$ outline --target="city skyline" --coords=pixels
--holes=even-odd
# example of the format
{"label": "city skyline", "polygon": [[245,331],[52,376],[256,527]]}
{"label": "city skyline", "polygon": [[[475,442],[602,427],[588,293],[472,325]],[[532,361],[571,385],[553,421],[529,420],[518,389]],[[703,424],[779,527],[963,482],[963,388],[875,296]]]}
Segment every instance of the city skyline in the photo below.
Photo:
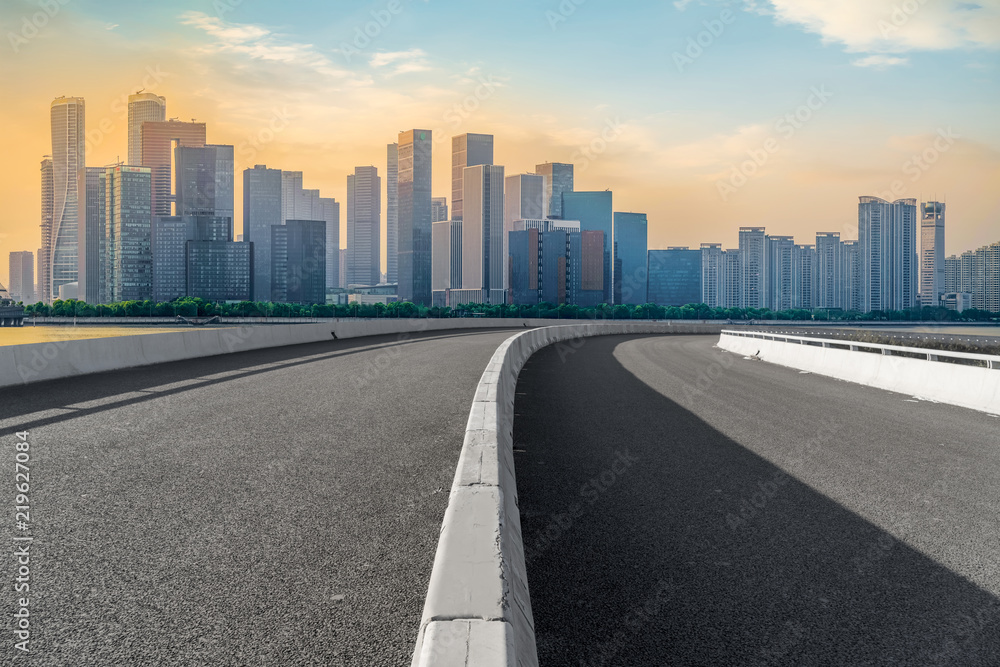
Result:
{"label": "city skyline", "polygon": [[[1000,140],[990,114],[996,106],[997,35],[989,28],[995,9],[922,6],[901,25],[892,24],[892,3],[848,3],[838,8],[791,11],[783,1],[752,9],[715,3],[637,4],[610,10],[595,4],[544,7],[520,5],[481,8],[499,28],[517,20],[523,27],[516,40],[549,39],[574,56],[542,73],[514,49],[493,49],[489,62],[451,57],[451,50],[465,47],[438,39],[460,17],[448,16],[450,3],[404,3],[363,49],[351,44],[381,8],[352,2],[333,14],[305,6],[284,12],[224,1],[216,16],[193,2],[122,11],[123,4],[83,1],[60,7],[30,39],[19,36],[24,16],[30,18],[38,5],[20,1],[0,8],[0,19],[13,36],[3,55],[5,86],[20,91],[18,101],[0,110],[0,120],[19,129],[3,166],[0,244],[12,251],[38,249],[39,192],[38,159],[50,152],[46,106],[60,94],[88,99],[86,166],[103,166],[127,156],[127,96],[141,89],[167,98],[167,116],[207,123],[210,143],[235,145],[237,173],[256,164],[302,172],[328,196],[345,201],[345,177],[357,165],[385,165],[384,148],[402,128],[425,127],[434,132],[433,196],[450,195],[450,138],[469,132],[496,136],[494,162],[515,175],[545,161],[576,164],[576,190],[614,190],[618,208],[648,213],[650,248],[717,242],[731,248],[739,225],[760,225],[798,237],[831,230],[853,239],[858,195],[950,202],[946,255],[994,242],[999,196],[988,187],[1000,176]],[[585,44],[627,26],[639,37],[653,29],[651,44],[632,38],[620,53],[592,54]],[[101,48],[68,60],[60,55],[74,43],[99,36]],[[242,183],[236,179],[236,225],[242,220]],[[890,22],[887,38],[875,27],[881,18]],[[81,77],[100,61],[101,77]],[[329,92],[338,91],[344,102],[329,104]]]}

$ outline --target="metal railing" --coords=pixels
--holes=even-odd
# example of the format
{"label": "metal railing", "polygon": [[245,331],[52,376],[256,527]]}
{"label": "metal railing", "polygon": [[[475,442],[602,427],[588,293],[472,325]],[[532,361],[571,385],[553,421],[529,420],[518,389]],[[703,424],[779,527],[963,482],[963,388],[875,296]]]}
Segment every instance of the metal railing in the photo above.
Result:
{"label": "metal railing", "polygon": [[904,355],[921,357],[928,361],[947,362],[947,360],[955,360],[983,362],[988,369],[1000,369],[1000,356],[933,349],[881,344],[847,340],[799,336],[773,332],[723,330],[720,334],[775,341],[854,351],[869,350],[878,350],[883,356]]}

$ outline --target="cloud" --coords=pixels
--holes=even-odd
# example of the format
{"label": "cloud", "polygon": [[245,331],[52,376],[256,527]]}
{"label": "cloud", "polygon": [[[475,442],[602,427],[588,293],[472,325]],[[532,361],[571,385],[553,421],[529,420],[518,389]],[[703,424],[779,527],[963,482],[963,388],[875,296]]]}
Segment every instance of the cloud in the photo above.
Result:
{"label": "cloud", "polygon": [[852,64],[859,67],[870,67],[878,69],[885,69],[892,66],[907,64],[909,62],[908,58],[895,56],[877,54],[868,56],[852,61]]}
{"label": "cloud", "polygon": [[842,44],[848,52],[898,53],[914,50],[941,50],[973,47],[1000,48],[1000,0],[981,0],[976,4],[944,0],[910,0],[904,3],[897,0],[840,0],[834,3],[827,0],[770,0],[763,8],[750,0],[744,0],[747,10],[774,15],[777,22],[801,26],[807,31],[820,35],[824,43]]}
{"label": "cloud", "polygon": [[426,59],[426,53],[421,49],[415,48],[404,51],[375,53],[370,60],[370,65],[374,68],[387,68],[394,65],[391,75],[399,74],[426,71],[430,69]]}
{"label": "cloud", "polygon": [[674,7],[679,11],[684,11],[688,5],[695,0],[675,0],[673,3]]}
{"label": "cloud", "polygon": [[190,11],[180,15],[181,23],[200,29],[217,40],[214,44],[203,48],[206,53],[226,52],[244,55],[257,60],[271,61],[293,65],[304,66],[325,75],[341,78],[350,74],[337,67],[325,56],[320,53],[310,44],[303,44],[285,40],[263,27],[247,24],[228,23],[199,11]]}

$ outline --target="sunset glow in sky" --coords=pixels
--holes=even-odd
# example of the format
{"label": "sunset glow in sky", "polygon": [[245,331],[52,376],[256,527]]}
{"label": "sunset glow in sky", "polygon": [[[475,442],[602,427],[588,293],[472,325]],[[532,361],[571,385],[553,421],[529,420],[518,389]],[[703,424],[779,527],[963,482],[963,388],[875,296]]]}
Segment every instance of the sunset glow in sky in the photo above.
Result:
{"label": "sunset glow in sky", "polygon": [[262,0],[4,0],[0,8],[0,124],[6,132],[0,170],[0,282],[7,282],[7,252],[39,248],[40,190],[39,161],[50,152],[49,103],[60,94],[86,98],[87,165],[98,166],[126,158],[126,98],[141,88],[167,97],[167,116],[207,122],[209,142],[236,146],[236,228],[242,227],[242,170],[255,164],[304,172],[304,186],[344,201],[346,177],[356,165],[376,165],[385,176],[385,146],[406,128],[434,129],[434,195],[450,197],[450,136],[470,131],[495,134],[495,161],[513,175],[546,161],[576,163],[576,190],[614,190],[614,210],[648,213],[650,248],[716,242],[735,248],[739,225],[760,225],[811,244],[817,231],[836,231],[855,239],[858,195],[947,200],[946,252],[950,255],[1000,239],[1000,0],[772,0],[663,2],[410,0],[273,2]]}

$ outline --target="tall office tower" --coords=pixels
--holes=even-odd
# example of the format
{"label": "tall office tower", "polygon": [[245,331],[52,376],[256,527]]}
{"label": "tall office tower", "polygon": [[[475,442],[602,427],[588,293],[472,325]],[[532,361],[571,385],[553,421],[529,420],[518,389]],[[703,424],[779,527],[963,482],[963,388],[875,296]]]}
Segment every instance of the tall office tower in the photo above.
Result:
{"label": "tall office tower", "polygon": [[915,306],[917,282],[916,223],[916,199],[900,199],[891,203],[878,197],[862,196],[859,200],[859,216],[858,227],[862,269],[862,311],[903,310]]}
{"label": "tall office tower", "polygon": [[[544,219],[544,178],[536,174],[518,174],[505,177],[504,190],[505,194],[504,211],[504,253],[505,263],[509,265],[509,232],[515,230],[514,221],[528,219]],[[509,266],[505,271],[505,282],[509,283]],[[508,289],[510,284],[504,284]]]}
{"label": "tall office tower", "polygon": [[54,199],[53,194],[53,163],[52,158],[47,156],[41,162],[41,219],[40,223],[41,243],[37,256],[38,268],[38,282],[39,288],[36,292],[35,298],[47,304],[52,302],[50,253],[52,244],[53,216]]}
{"label": "tall office tower", "polygon": [[[702,243],[700,246],[702,274],[701,280],[702,290],[700,301],[712,308],[724,307],[724,299],[725,287],[724,283],[725,271],[723,264],[723,254],[722,245],[718,243]],[[657,303],[647,292],[647,298],[653,303]]]}
{"label": "tall office tower", "polygon": [[504,167],[485,164],[466,168],[463,178],[464,185],[463,198],[464,213],[462,235],[463,249],[462,272],[462,290],[482,290],[482,303],[501,304],[506,301],[504,292],[506,265],[504,254]]}
{"label": "tall office tower", "polygon": [[432,223],[432,239],[433,243],[432,264],[432,305],[442,307],[451,305],[449,295],[451,290],[458,290],[462,288],[462,221],[447,220]]}
{"label": "tall office tower", "polygon": [[766,250],[767,254],[765,259],[766,275],[764,283],[766,287],[764,306],[774,311],[781,311],[791,309],[793,302],[793,259],[794,239],[790,236],[766,236]]}
{"label": "tall office tower", "polygon": [[[187,216],[227,217],[232,221],[234,214],[234,151],[232,145],[206,145],[199,147],[178,146],[175,150],[176,215]],[[232,226],[231,221],[228,241],[233,239]]]}
{"label": "tall office tower", "polygon": [[431,236],[432,134],[430,130],[415,129],[400,133],[398,140],[399,151],[398,198],[399,213],[398,222],[398,295],[400,300],[428,306],[431,302]]}
{"label": "tall office tower", "polygon": [[945,258],[945,266],[944,293],[954,293],[959,292],[961,269],[961,264],[958,256],[954,255]]}
{"label": "tall office tower", "polygon": [[152,171],[153,205],[153,216],[169,216],[172,212],[171,204],[174,200],[171,187],[173,175],[172,162],[174,155],[174,145],[189,147],[200,147],[206,144],[206,123],[170,121],[146,121],[140,124],[140,140],[141,166],[149,167]]}
{"label": "tall office tower", "polygon": [[834,309],[846,308],[843,300],[844,288],[844,253],[839,232],[818,232],[816,236],[816,265],[815,288],[816,298],[815,307],[819,308]]}
{"label": "tall office tower", "polygon": [[[387,268],[386,275],[388,284],[398,284],[398,143],[387,144],[386,195],[386,264]],[[347,285],[341,284],[341,288]]]}
{"label": "tall office tower", "polygon": [[278,169],[270,169],[263,165],[256,165],[251,169],[245,169],[243,173],[243,234],[245,242],[253,243],[253,301],[270,302],[271,294],[270,256],[271,226],[282,224],[282,172]]}
{"label": "tall office tower", "polygon": [[151,299],[152,295],[152,267],[151,244],[152,225],[151,204],[151,168],[118,165],[106,169],[105,178],[106,187],[105,198],[107,290],[110,302],[116,302]]}
{"label": "tall office tower", "polygon": [[445,221],[449,220],[448,213],[447,197],[432,197],[432,223]]}
{"label": "tall office tower", "polygon": [[452,137],[452,194],[451,219],[458,220],[463,220],[464,172],[465,168],[481,165],[493,165],[493,135],[469,133]]}
{"label": "tall office tower", "polygon": [[569,236],[568,299],[568,303],[583,307],[594,307],[607,302],[607,296],[610,291],[607,279],[608,255],[605,249],[608,245],[603,232],[598,230],[584,230],[577,233],[572,231]]}
{"label": "tall office tower", "polygon": [[346,225],[348,260],[347,276],[348,284],[363,285],[375,285],[379,283],[380,273],[381,181],[375,166],[360,166],[355,168],[354,175],[347,175]]}
{"label": "tall office tower", "polygon": [[141,131],[143,122],[162,122],[166,120],[166,98],[152,93],[139,92],[128,96],[128,165],[142,165],[142,152]]}
{"label": "tall office tower", "polygon": [[843,266],[842,297],[844,309],[855,312],[861,312],[864,304],[862,293],[864,280],[860,244],[858,240],[845,240],[843,244]]}
{"label": "tall office tower", "polygon": [[540,229],[530,228],[509,232],[508,237],[510,276],[510,303],[516,305],[531,305],[539,303],[539,283]]}
{"label": "tall office tower", "polygon": [[543,203],[545,214],[539,217],[562,218],[570,218],[572,215],[564,215],[563,208],[563,193],[574,192],[574,165],[563,163],[544,163],[535,166],[535,173],[543,177]]}
{"label": "tall office tower", "polygon": [[287,220],[285,224],[272,226],[271,256],[272,268],[272,301],[308,304],[324,304],[326,296],[326,239],[325,220]]}
{"label": "tall office tower", "polygon": [[615,281],[620,287],[621,293],[616,295],[615,304],[640,305],[647,302],[646,290],[648,277],[647,270],[647,252],[648,248],[647,217],[645,213],[615,212],[613,216],[613,235],[616,265],[621,264],[621,277]]}
{"label": "tall office tower", "polygon": [[28,250],[19,252],[10,252],[9,257],[9,293],[15,302],[32,303],[34,298],[34,254]]}
{"label": "tall office tower", "polygon": [[340,272],[340,237],[339,233],[340,227],[340,203],[333,198],[319,197],[319,209],[317,219],[322,219],[326,225],[326,285],[327,289],[347,286],[343,284],[339,281]]}
{"label": "tall office tower", "polygon": [[85,167],[78,171],[78,189],[80,196],[78,227],[78,294],[80,299],[92,304],[102,303],[105,249],[105,223],[106,169],[99,167]]}
{"label": "tall office tower", "polygon": [[[186,294],[192,297],[201,298],[207,301],[239,301],[250,300],[252,296],[253,244],[233,241],[225,236],[230,233],[231,219],[224,217],[200,216],[188,216],[182,219],[194,221],[195,231],[192,237],[185,242],[186,268]],[[213,228],[214,233],[206,233],[205,227]]]}
{"label": "tall office tower", "polygon": [[[304,195],[303,194],[303,173],[300,171],[282,171],[282,224],[291,219],[296,219],[296,206],[303,208]],[[302,217],[306,220],[306,215]]]}
{"label": "tall office tower", "polygon": [[571,247],[568,239],[573,233],[560,229],[554,229],[539,233],[539,247],[540,253],[538,263],[539,274],[538,289],[539,301],[556,305],[567,303],[568,292],[567,285],[567,269]]}
{"label": "tall office tower", "polygon": [[767,285],[766,266],[766,240],[765,227],[741,227],[739,231],[740,275],[740,308],[764,308],[766,304]]}
{"label": "tall office tower", "polygon": [[347,250],[344,248],[338,248],[337,250],[339,257],[339,263],[338,267],[339,277],[338,283],[340,288],[346,288],[347,284]]}
{"label": "tall office tower", "polygon": [[920,286],[919,291],[922,306],[937,306],[944,289],[945,229],[945,204],[940,202],[926,202],[921,205],[920,240]]}
{"label": "tall office tower", "polygon": [[50,112],[52,148],[52,220],[47,255],[49,284],[45,287],[48,300],[57,299],[59,286],[77,281],[78,277],[78,208],[79,202],[78,171],[85,166],[85,103],[82,97],[58,97],[51,103]]}
{"label": "tall office tower", "polygon": [[723,273],[722,284],[723,282],[722,308],[740,308],[742,297],[742,284],[741,255],[738,248],[724,250],[722,262]]}
{"label": "tall office tower", "polygon": [[703,303],[705,266],[703,261],[710,255],[702,249],[690,249],[686,247],[673,247],[663,250],[648,250],[648,280],[647,301],[662,306],[681,306],[692,304]]}
{"label": "tall office tower", "polygon": [[561,195],[562,203],[560,213],[562,218],[580,221],[581,231],[599,231],[603,233],[604,253],[603,285],[605,290],[603,303],[613,303],[613,246],[613,196],[610,190],[605,191],[563,191]]}
{"label": "tall office tower", "polygon": [[815,245],[808,245],[794,245],[793,252],[792,290],[792,308],[803,309],[812,309],[816,307],[817,296],[816,291],[817,283],[816,278],[818,262]]}

